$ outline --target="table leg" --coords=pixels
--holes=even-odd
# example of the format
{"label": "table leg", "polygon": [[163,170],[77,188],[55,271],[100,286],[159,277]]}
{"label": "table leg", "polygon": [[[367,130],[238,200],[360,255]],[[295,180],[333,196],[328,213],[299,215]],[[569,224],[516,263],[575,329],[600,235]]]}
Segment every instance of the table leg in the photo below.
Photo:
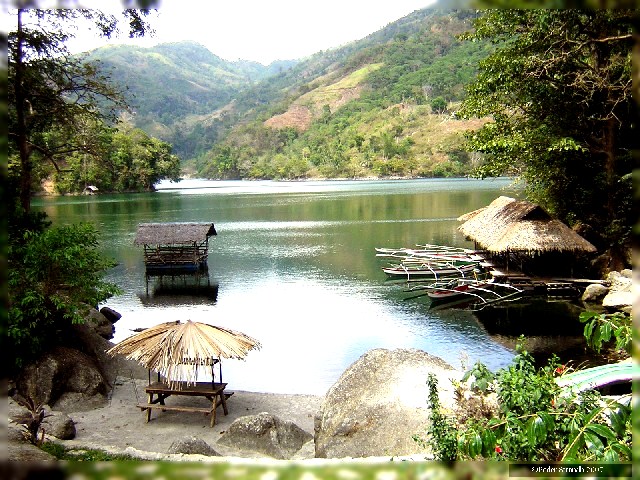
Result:
{"label": "table leg", "polygon": [[228,410],[226,402],[226,397],[224,393],[224,391],[223,390],[220,394],[220,397],[223,408],[223,411],[225,416],[228,415]]}
{"label": "table leg", "polygon": [[[153,402],[153,393],[150,392],[148,395],[148,403],[150,406]],[[152,410],[149,406],[147,409],[147,423],[150,421],[151,417],[151,410]]]}
{"label": "table leg", "polygon": [[210,427],[214,427],[216,420],[217,400],[216,396],[214,395],[212,399],[212,407],[211,418]]}

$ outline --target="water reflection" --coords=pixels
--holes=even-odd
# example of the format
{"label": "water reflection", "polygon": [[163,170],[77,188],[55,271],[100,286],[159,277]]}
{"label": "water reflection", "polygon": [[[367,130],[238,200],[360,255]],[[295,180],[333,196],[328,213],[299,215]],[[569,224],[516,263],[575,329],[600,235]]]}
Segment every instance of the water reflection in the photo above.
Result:
{"label": "water reflection", "polygon": [[141,302],[145,307],[154,306],[172,306],[184,304],[216,305],[219,286],[217,282],[212,283],[208,271],[200,272],[168,273],[146,273],[146,289],[145,294],[137,294]]}
{"label": "water reflection", "polygon": [[[125,293],[106,301],[106,305],[121,313],[114,340],[119,341],[131,335],[134,329],[149,327],[162,322],[191,319],[238,330],[258,339],[264,347],[250,354],[245,361],[225,361],[225,377],[232,389],[275,392],[324,394],[346,368],[371,348],[419,348],[458,366],[465,355],[469,364],[479,359],[495,370],[509,363],[514,354],[511,347],[493,339],[483,324],[468,311],[429,311],[428,303],[405,300],[403,289],[387,284],[374,248],[433,243],[464,247],[472,246],[457,230],[457,216],[486,205],[509,188],[510,181],[442,180],[413,180],[409,181],[279,182],[185,182],[186,190],[170,184],[157,193],[129,195],[39,199],[34,205],[46,211],[55,223],[91,221],[98,225],[106,254],[119,262],[106,279],[118,284]],[[132,245],[139,222],[174,222],[203,221],[214,222],[219,235],[211,240],[206,285],[178,287],[156,279],[146,282],[142,251]]]}

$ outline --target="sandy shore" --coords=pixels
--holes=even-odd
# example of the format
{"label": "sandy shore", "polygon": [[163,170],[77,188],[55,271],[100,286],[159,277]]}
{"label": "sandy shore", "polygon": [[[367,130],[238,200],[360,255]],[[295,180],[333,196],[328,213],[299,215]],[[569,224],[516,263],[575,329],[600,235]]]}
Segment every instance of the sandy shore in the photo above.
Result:
{"label": "sandy shore", "polygon": [[[111,451],[123,451],[130,447],[141,451],[165,454],[176,439],[191,436],[195,436],[203,440],[223,456],[256,457],[255,453],[238,451],[222,445],[217,445],[217,441],[233,421],[242,416],[268,412],[281,419],[291,421],[313,436],[314,418],[320,407],[323,397],[307,395],[259,393],[229,390],[235,392],[227,401],[229,414],[225,416],[220,406],[217,411],[216,424],[210,428],[210,417],[199,413],[153,410],[151,422],[146,423],[146,413],[137,408],[136,403],[146,403],[145,380],[118,377],[107,406],[85,411],[65,410],[76,423],[76,439],[60,442],[71,448],[84,448],[105,449]],[[205,398],[171,397],[166,400],[167,406],[176,403],[181,405],[206,406],[208,402]],[[314,453],[312,440],[300,450],[296,458],[313,458]]]}

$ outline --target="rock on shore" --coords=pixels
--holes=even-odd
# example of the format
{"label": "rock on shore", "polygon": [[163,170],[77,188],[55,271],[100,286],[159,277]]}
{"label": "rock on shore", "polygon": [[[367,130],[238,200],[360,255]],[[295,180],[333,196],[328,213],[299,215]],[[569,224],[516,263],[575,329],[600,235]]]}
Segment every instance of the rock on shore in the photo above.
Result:
{"label": "rock on shore", "polygon": [[626,269],[619,272],[614,271],[609,273],[607,277],[608,287],[603,285],[597,284],[589,285],[582,296],[582,300],[588,303],[593,303],[600,302],[603,308],[610,311],[621,311],[631,313],[632,307],[634,302],[633,283],[633,273],[630,269]]}
{"label": "rock on shore", "polygon": [[328,392],[323,402],[315,427],[315,441],[316,457],[331,458],[379,456],[400,456],[427,453],[412,437],[416,434],[424,434],[429,425],[428,392],[426,382],[429,372],[437,377],[442,405],[454,405],[452,379],[459,379],[462,375],[441,359],[416,349],[375,349],[366,353],[346,370]]}

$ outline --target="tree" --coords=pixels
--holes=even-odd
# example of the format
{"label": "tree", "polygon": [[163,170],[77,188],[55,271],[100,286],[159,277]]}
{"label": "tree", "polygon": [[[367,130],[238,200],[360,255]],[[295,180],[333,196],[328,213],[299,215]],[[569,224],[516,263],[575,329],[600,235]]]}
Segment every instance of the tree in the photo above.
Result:
{"label": "tree", "polygon": [[105,259],[98,250],[97,230],[88,223],[50,228],[42,232],[26,232],[24,242],[11,242],[8,252],[8,267],[9,305],[7,334],[10,356],[15,363],[9,367],[18,367],[38,354],[45,348],[47,342],[64,337],[59,335],[71,324],[82,321],[84,311],[88,305],[96,305],[119,291],[116,286],[100,279],[105,270],[114,264]]}
{"label": "tree", "polygon": [[478,78],[468,87],[468,94],[459,113],[464,117],[489,117],[493,120],[469,135],[468,149],[486,154],[486,160],[477,173],[482,176],[520,174],[526,182],[529,196],[569,224],[583,223],[591,227],[602,236],[590,238],[601,247],[612,248],[628,239],[633,222],[631,197],[632,145],[631,117],[634,108],[631,92],[631,57],[634,12],[623,10],[497,10],[487,10],[475,22],[475,32],[464,35],[469,40],[490,39],[498,45],[497,50],[481,63]]}
{"label": "tree", "polygon": [[[126,108],[121,93],[109,85],[106,77],[98,73],[96,66],[82,62],[81,58],[70,56],[64,42],[74,35],[69,33],[74,21],[82,18],[93,21],[100,33],[108,37],[117,31],[118,20],[114,17],[95,10],[74,9],[40,10],[17,9],[17,30],[9,33],[8,58],[9,153],[17,154],[19,161],[19,207],[26,216],[30,213],[33,176],[33,172],[36,162],[40,160],[50,161],[58,171],[57,158],[80,151],[90,154],[90,150],[86,144],[78,143],[73,135],[48,135],[50,131],[74,132],[80,119],[114,119],[118,109]],[[143,36],[149,27],[143,19],[147,11],[139,10],[125,10],[124,15],[129,22],[130,36]],[[105,106],[110,106],[110,112],[104,113]]]}
{"label": "tree", "polygon": [[439,114],[441,114],[445,112],[447,108],[447,103],[446,101],[443,97],[439,96],[431,100],[431,107],[433,112]]}

